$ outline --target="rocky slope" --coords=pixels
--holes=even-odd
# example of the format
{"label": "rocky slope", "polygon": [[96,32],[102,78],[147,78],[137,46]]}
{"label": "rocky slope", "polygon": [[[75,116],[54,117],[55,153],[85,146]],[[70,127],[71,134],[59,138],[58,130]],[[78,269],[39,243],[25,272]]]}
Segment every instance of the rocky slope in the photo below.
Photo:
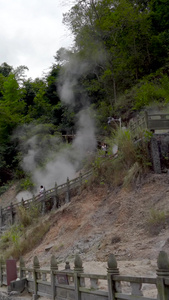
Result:
{"label": "rocky slope", "polygon": [[[107,260],[109,254],[114,253],[117,260],[120,273],[124,275],[147,276],[151,276],[156,274],[157,264],[157,257],[160,251],[164,250],[169,253],[169,222],[167,217],[158,234],[152,235],[149,230],[148,222],[151,211],[160,212],[169,213],[169,174],[155,174],[151,173],[146,175],[142,183],[135,188],[129,190],[119,187],[115,189],[104,185],[98,186],[94,185],[83,189],[81,193],[71,198],[71,202],[56,210],[47,214],[43,218],[43,222],[49,221],[51,225],[49,230],[39,245],[24,256],[26,265],[32,266],[33,262],[33,257],[37,254],[41,266],[49,266],[51,255],[55,255],[59,264],[59,270],[63,269],[65,265],[65,261],[69,261],[72,269],[75,254],[79,253],[82,259],[85,272],[100,274],[106,274]],[[0,199],[1,205],[8,205],[12,200],[16,202],[16,186],[12,186]],[[149,287],[145,286],[145,295],[151,297],[155,298],[157,292],[155,286]],[[102,289],[107,288],[103,283]]]}
{"label": "rocky slope", "polygon": [[147,222],[149,219],[151,210],[169,212],[169,174],[164,174],[160,175],[154,174],[148,174],[141,185],[137,189],[129,190],[122,188],[118,188],[114,189],[106,186],[93,186],[84,189],[81,194],[72,198],[70,203],[46,216],[44,220],[49,219],[51,223],[50,229],[39,246],[24,257],[29,262],[33,255],[37,255],[41,261],[49,261],[49,257],[54,253],[59,261],[70,260],[74,257],[75,253],[79,253],[84,261],[106,261],[109,253],[114,253],[118,260],[127,260],[156,259],[160,250],[168,250],[169,246],[169,223],[165,223],[159,234],[155,235],[151,235],[148,229]]}
{"label": "rocky slope", "polygon": [[[32,264],[33,256],[37,255],[42,265],[49,265],[50,258],[53,253],[60,263],[67,260],[73,261],[75,254],[79,253],[84,262],[95,261],[106,262],[107,258],[110,253],[114,253],[118,261],[155,261],[160,250],[168,251],[169,247],[169,223],[166,221],[159,234],[154,235],[150,234],[147,224],[151,210],[169,212],[169,174],[147,174],[142,184],[133,189],[127,190],[123,188],[118,188],[108,187],[103,185],[99,186],[94,185],[83,189],[82,193],[72,198],[70,203],[48,214],[44,217],[43,222],[50,220],[51,224],[50,229],[43,239],[40,245],[24,256],[25,260],[27,264]],[[14,188],[1,198],[1,205],[7,202],[14,192]]]}

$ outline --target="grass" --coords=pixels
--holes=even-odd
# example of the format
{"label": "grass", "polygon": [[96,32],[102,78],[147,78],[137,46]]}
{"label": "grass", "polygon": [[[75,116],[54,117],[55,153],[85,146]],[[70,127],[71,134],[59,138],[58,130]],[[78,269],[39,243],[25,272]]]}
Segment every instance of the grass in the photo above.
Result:
{"label": "grass", "polygon": [[[124,130],[120,128],[115,131],[113,131],[111,137],[106,140],[106,142],[108,145],[108,156],[104,157],[99,152],[93,164],[95,172],[94,179],[98,185],[98,183],[107,183],[115,186],[122,185],[126,187],[132,186],[139,182],[144,174],[150,166],[149,156],[148,149],[148,142],[145,138],[141,139],[140,143],[135,143],[132,134],[129,130]],[[114,156],[112,150],[114,146],[118,147],[118,152]]]}
{"label": "grass", "polygon": [[11,243],[5,252],[5,258],[14,257],[12,258],[18,259],[23,255],[27,253],[27,252],[31,250],[40,243],[43,238],[45,234],[49,229],[49,223],[46,223],[40,222],[38,225],[26,232],[27,231],[22,231],[22,232],[21,236],[17,239],[17,243]]}
{"label": "grass", "polygon": [[31,202],[29,209],[27,209],[23,206],[19,206],[17,212],[18,219],[20,224],[24,226],[25,227],[26,227],[32,224],[32,220],[34,220],[34,221],[40,216],[40,212],[39,207],[35,205],[32,203]]}
{"label": "grass", "polygon": [[168,214],[165,213],[165,212],[153,209],[150,212],[149,219],[148,217],[147,224],[148,232],[152,235],[156,235],[160,233],[160,231],[166,227],[167,220],[168,218]]}
{"label": "grass", "polygon": [[17,223],[10,227],[10,229],[6,231],[1,235],[0,240],[0,254],[4,256],[5,259],[12,257],[16,259],[23,255],[32,249],[39,244],[49,229],[50,223],[44,220],[39,214],[38,208],[33,205],[27,210],[23,207],[19,207],[18,212],[18,219]]}

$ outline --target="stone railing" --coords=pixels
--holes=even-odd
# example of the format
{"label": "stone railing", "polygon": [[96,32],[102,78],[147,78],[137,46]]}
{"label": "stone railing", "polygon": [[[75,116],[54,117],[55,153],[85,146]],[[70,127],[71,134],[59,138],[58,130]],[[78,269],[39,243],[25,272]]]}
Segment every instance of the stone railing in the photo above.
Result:
{"label": "stone railing", "polygon": [[31,207],[33,205],[38,206],[41,212],[44,213],[48,210],[55,209],[61,206],[66,203],[70,202],[71,195],[71,191],[78,188],[81,190],[83,184],[91,177],[92,172],[91,170],[83,174],[80,173],[79,177],[76,178],[71,180],[70,181],[68,177],[66,183],[59,185],[55,184],[55,187],[48,190],[44,190],[44,192],[42,196],[38,195],[26,200],[22,199],[21,202],[17,203],[12,203],[6,207],[2,208],[1,206],[0,208],[0,228],[7,227],[13,224],[14,224],[16,217],[18,208],[21,206],[25,207],[27,209]]}
{"label": "stone railing", "polygon": [[132,134],[137,135],[138,131],[144,129],[154,132],[157,130],[169,130],[169,113],[166,114],[162,113],[156,113],[156,114],[144,112],[136,117],[136,118],[130,120],[129,125],[129,129],[134,133]]}
{"label": "stone railing", "polygon": [[[66,262],[65,269],[59,270],[55,256],[51,256],[50,267],[48,268],[41,268],[37,255],[33,261],[33,267],[25,267],[24,261],[20,259],[20,265],[17,269],[17,280],[12,280],[9,282],[6,265],[1,259],[0,266],[0,286],[7,286],[8,281],[8,292],[16,291],[21,292],[25,288],[33,297],[33,299],[37,299],[39,296],[55,300],[68,300],[72,299],[81,300],[85,299],[100,300],[117,300],[121,299],[126,300],[169,300],[169,262],[167,254],[162,250],[158,255],[156,276],[136,276],[120,275],[120,274],[114,254],[109,255],[105,275],[97,274],[84,273],[82,261],[79,255],[76,255],[73,269],[70,268],[69,262]],[[10,266],[8,263],[8,272],[10,275]],[[153,297],[148,292],[153,290]]]}

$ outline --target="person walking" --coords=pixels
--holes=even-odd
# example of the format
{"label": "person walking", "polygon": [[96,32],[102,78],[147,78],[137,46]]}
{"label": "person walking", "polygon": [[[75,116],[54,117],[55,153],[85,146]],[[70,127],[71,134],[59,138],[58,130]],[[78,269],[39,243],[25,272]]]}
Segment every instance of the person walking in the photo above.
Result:
{"label": "person walking", "polygon": [[42,184],[40,187],[40,197],[43,196],[44,190],[44,188]]}

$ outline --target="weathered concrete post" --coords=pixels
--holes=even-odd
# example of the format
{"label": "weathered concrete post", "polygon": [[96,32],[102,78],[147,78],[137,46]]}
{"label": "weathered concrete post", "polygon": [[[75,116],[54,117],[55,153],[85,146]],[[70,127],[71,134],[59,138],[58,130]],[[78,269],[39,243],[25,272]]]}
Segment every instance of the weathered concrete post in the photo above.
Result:
{"label": "weathered concrete post", "polygon": [[38,272],[37,272],[40,267],[39,261],[37,257],[38,256],[35,256],[33,262],[33,275],[34,285],[34,289],[33,300],[36,300],[38,297],[38,292],[37,294],[38,290],[38,286],[37,279],[39,279]]}
{"label": "weathered concrete post", "polygon": [[2,206],[0,206],[0,229],[1,229],[3,225],[3,221],[2,216],[3,218],[2,211]]}
{"label": "weathered concrete post", "polygon": [[70,184],[68,176],[67,178],[67,186],[66,197],[65,202],[68,203],[70,202]]}
{"label": "weathered concrete post", "polygon": [[[115,299],[115,294],[117,290],[116,289],[116,284],[114,280],[113,282],[113,275],[119,275],[119,269],[117,267],[117,262],[115,256],[112,254],[110,254],[108,259],[107,266],[108,264],[107,272],[108,288],[109,300],[115,300],[116,298]],[[119,288],[120,290],[120,285]]]}
{"label": "weathered concrete post", "polygon": [[159,151],[158,142],[156,138],[154,137],[152,137],[150,143],[151,151],[151,155],[153,164],[153,168],[155,173],[159,173],[160,175],[161,171],[161,166],[160,155]]}
{"label": "weathered concrete post", "polygon": [[43,192],[42,199],[42,213],[44,216],[46,209],[46,192],[45,187]]}
{"label": "weathered concrete post", "polygon": [[68,278],[69,285],[70,284],[74,282],[74,276],[73,275],[74,271],[72,269],[71,271],[70,263],[67,261],[66,260],[65,267],[65,271],[68,271],[72,273],[72,277],[69,273]]}
{"label": "weathered concrete post", "polygon": [[24,208],[24,201],[23,196],[21,200],[21,204]]}
{"label": "weathered concrete post", "polygon": [[13,204],[11,201],[10,209],[10,213],[11,225],[15,224],[14,223],[14,213],[13,208]]}
{"label": "weathered concrete post", "polygon": [[4,261],[2,255],[0,258],[0,287],[2,287],[3,283],[3,269]]}
{"label": "weathered concrete post", "polygon": [[167,285],[165,285],[165,279],[166,277],[169,278],[169,261],[167,253],[164,251],[160,251],[157,261],[157,267],[158,265],[157,274],[157,280],[158,298],[160,300],[168,300],[169,298],[169,286]]}
{"label": "weathered concrete post", "polygon": [[65,268],[65,270],[70,270],[70,265],[68,261],[66,261]]}
{"label": "weathered concrete post", "polygon": [[57,208],[56,207],[58,208],[58,191],[57,184],[55,181],[55,194],[53,200],[53,207],[52,208],[53,210]]}
{"label": "weathered concrete post", "polygon": [[78,254],[75,256],[74,265],[74,276],[75,292],[75,300],[81,300],[81,294],[79,290],[80,285],[81,286],[84,286],[84,280],[81,280],[84,278],[80,278],[78,275],[78,273],[83,273],[83,270],[82,261],[79,255]]}
{"label": "weathered concrete post", "polygon": [[54,255],[52,255],[50,264],[51,272],[51,294],[52,300],[55,300],[56,295],[55,280],[55,275],[54,271],[58,270],[58,267],[56,259]]}
{"label": "weathered concrete post", "polygon": [[82,189],[82,173],[80,171],[79,178],[79,192],[81,195]]}
{"label": "weathered concrete post", "polygon": [[24,267],[25,269],[25,263],[22,256],[21,258],[20,256],[20,263],[19,261],[20,265],[20,279],[21,279],[25,277],[25,272]]}

